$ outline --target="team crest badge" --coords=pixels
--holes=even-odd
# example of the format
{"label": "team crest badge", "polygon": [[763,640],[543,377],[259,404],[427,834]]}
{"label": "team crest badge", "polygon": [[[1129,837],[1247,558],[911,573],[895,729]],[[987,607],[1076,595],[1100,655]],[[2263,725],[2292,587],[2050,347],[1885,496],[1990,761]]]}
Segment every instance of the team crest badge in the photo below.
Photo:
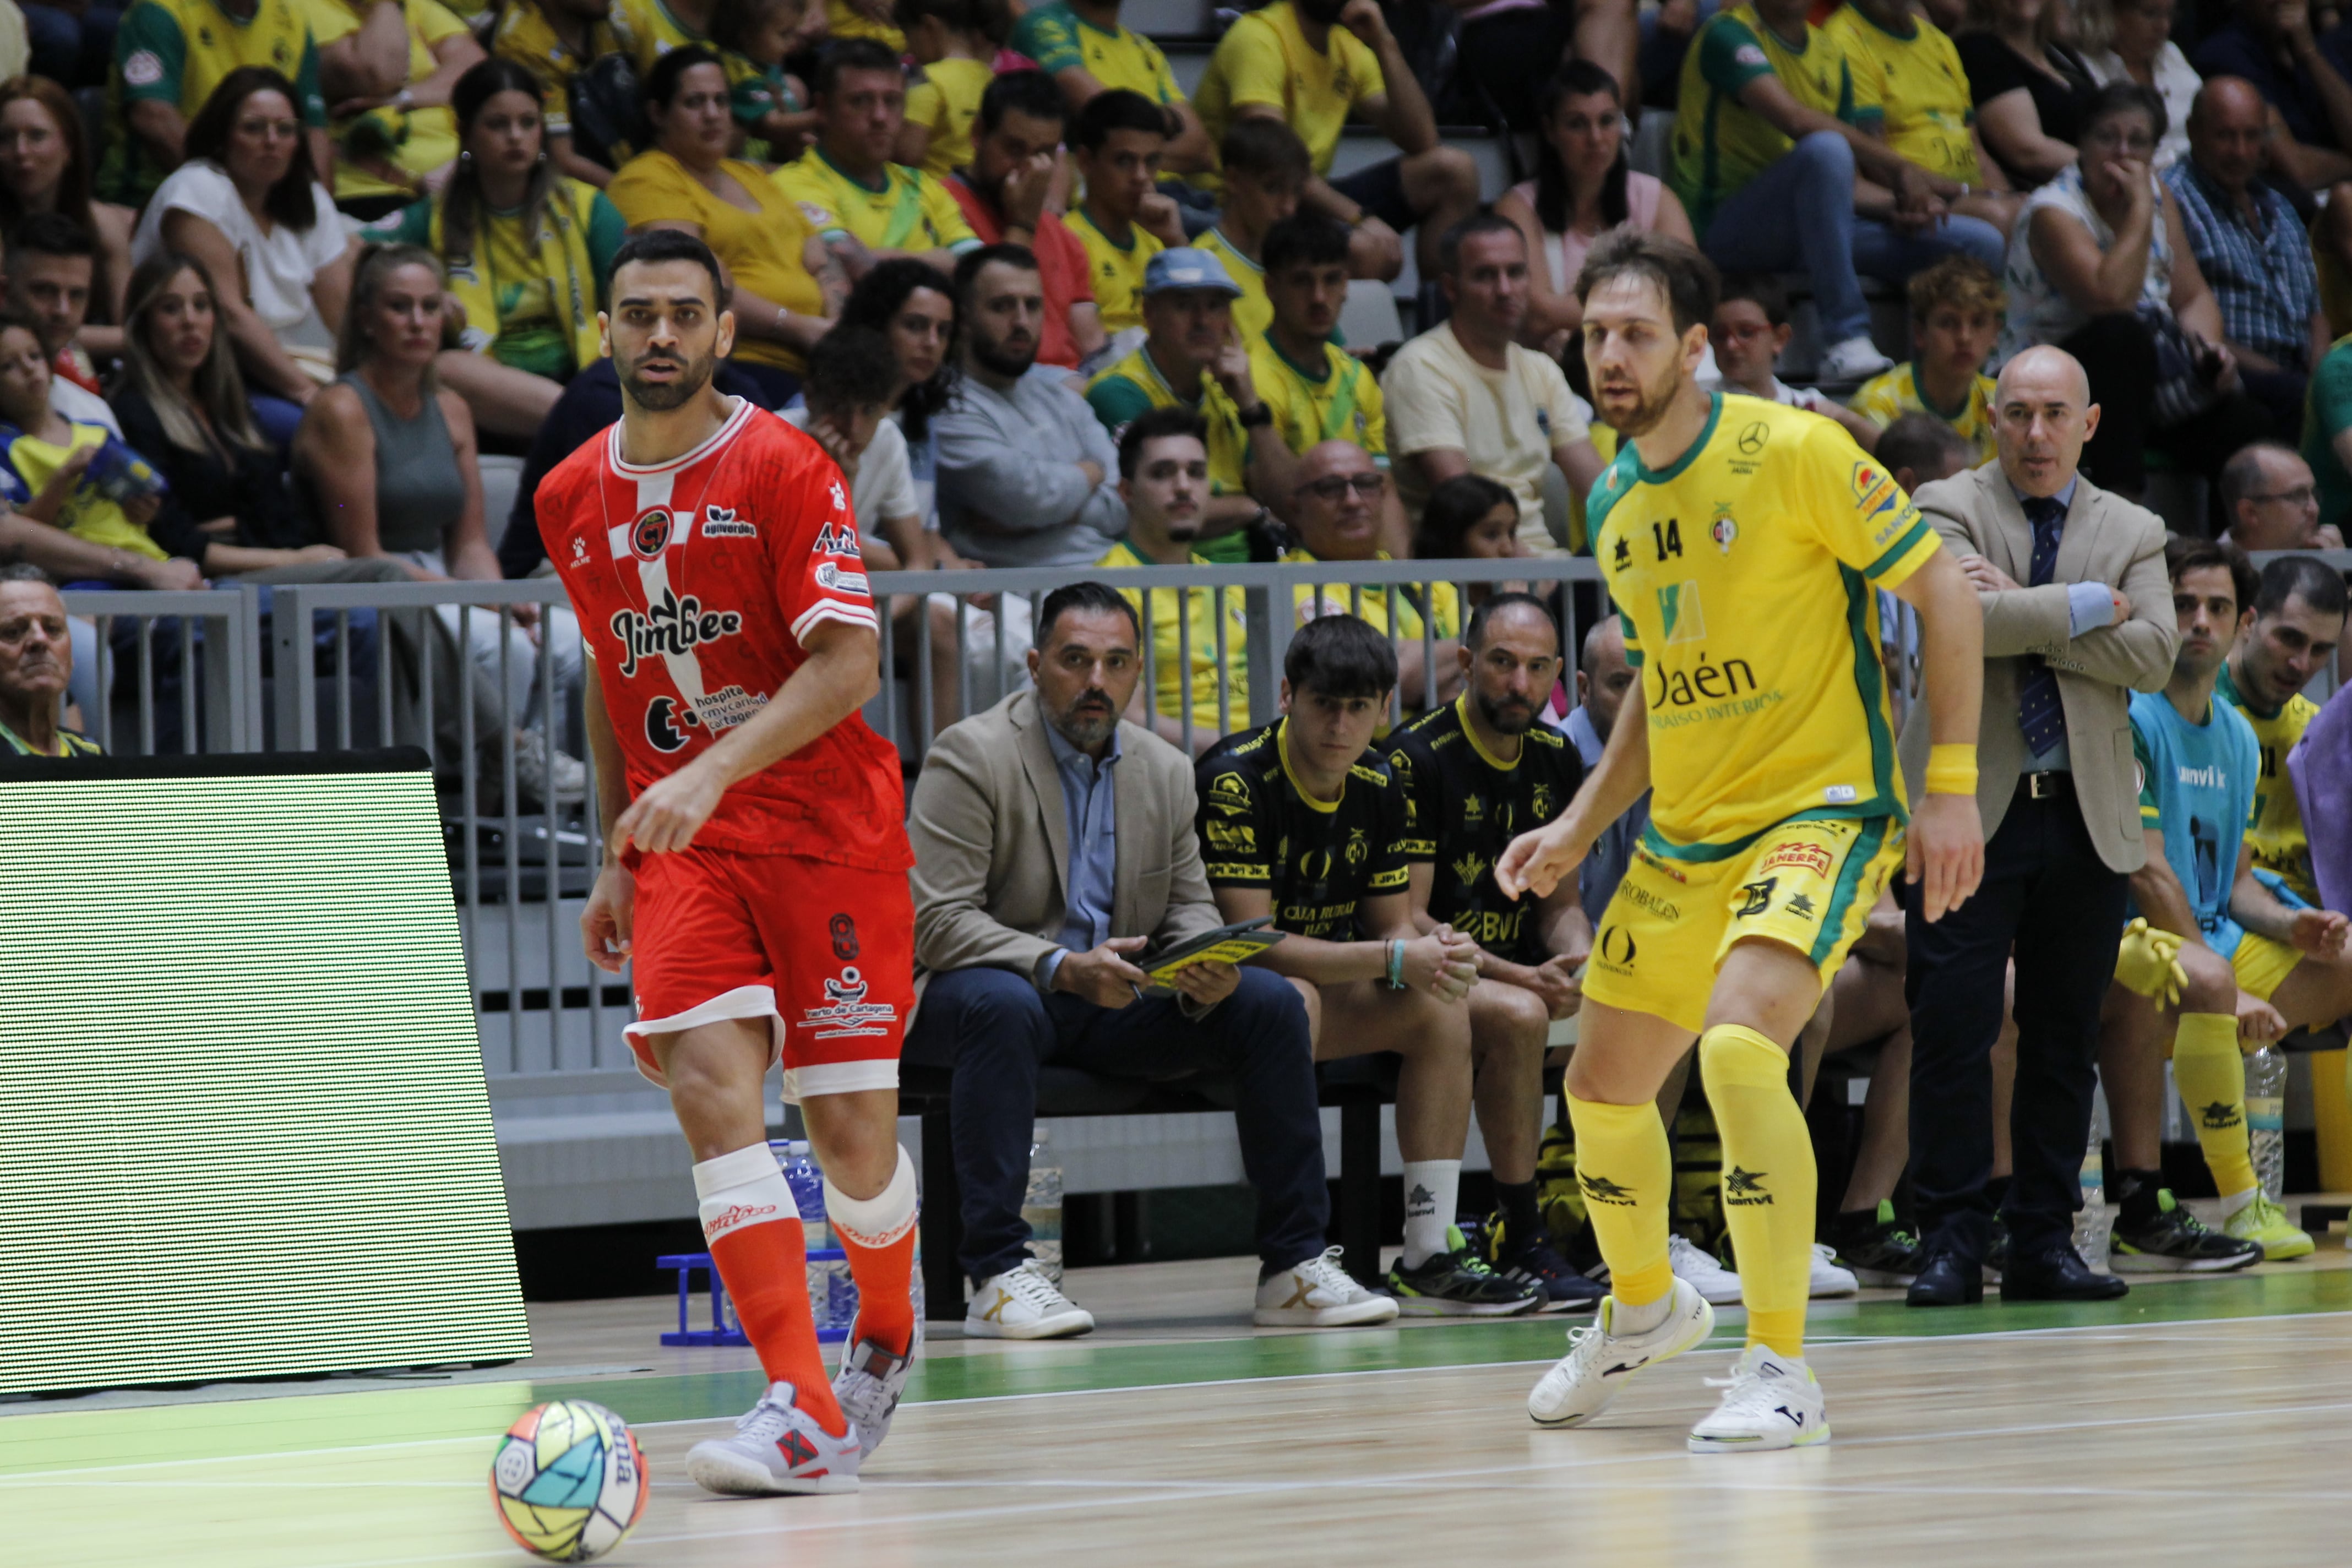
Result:
{"label": "team crest badge", "polygon": [[1737,522],[1727,511],[1717,517],[1710,527],[1709,534],[1722,553],[1727,554],[1739,531]]}
{"label": "team crest badge", "polygon": [[642,560],[652,561],[660,556],[670,539],[673,524],[671,514],[667,509],[656,507],[648,510],[633,526],[630,532],[631,550]]}

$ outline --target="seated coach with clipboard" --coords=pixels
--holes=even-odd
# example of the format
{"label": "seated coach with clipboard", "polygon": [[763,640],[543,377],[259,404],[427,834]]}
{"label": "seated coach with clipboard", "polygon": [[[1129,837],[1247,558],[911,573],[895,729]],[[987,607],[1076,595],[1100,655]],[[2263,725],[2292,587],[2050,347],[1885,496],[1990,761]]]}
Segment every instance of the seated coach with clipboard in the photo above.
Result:
{"label": "seated coach with clipboard", "polygon": [[1263,1325],[1337,1326],[1387,1321],[1397,1305],[1350,1280],[1324,1243],[1328,1201],[1307,1019],[1298,993],[1276,973],[1227,961],[1275,933],[1227,930],[1209,890],[1194,831],[1195,786],[1190,760],[1146,729],[1119,721],[1141,672],[1138,616],[1121,596],[1097,583],[1058,588],[1040,605],[1029,668],[1035,686],[945,730],[928,753],[909,813],[920,1002],[907,1041],[908,1061],[953,1064],[950,1118],[962,1201],[961,1265],[974,1287],[964,1331],[979,1337],[1049,1338],[1087,1331],[1094,1321],[1027,1261],[1022,1215],[1039,1069],[1049,1062],[1106,1076],[1163,1080],[1205,1071],[1232,1081],[1244,1169],[1257,1193],[1261,1272],[1253,1321]]}

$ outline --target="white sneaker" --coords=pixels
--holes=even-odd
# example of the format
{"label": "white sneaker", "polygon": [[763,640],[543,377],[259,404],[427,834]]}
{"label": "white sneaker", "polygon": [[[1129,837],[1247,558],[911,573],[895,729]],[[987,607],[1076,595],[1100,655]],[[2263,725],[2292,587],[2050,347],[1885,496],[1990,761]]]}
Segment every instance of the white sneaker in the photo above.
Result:
{"label": "white sneaker", "polygon": [[1070,1336],[1090,1331],[1096,1325],[1091,1314],[1071,1302],[1050,1281],[1034,1258],[983,1282],[970,1303],[964,1327],[966,1337],[1030,1340]]}
{"label": "white sneaker", "polygon": [[1673,1285],[1664,1322],[1643,1334],[1618,1334],[1612,1330],[1620,1304],[1613,1296],[1603,1300],[1593,1325],[1569,1331],[1569,1352],[1538,1381],[1528,1398],[1528,1412],[1537,1424],[1551,1426],[1580,1425],[1601,1412],[1626,1377],[1654,1363],[1668,1359],[1704,1341],[1714,1329],[1713,1309],[1689,1282],[1678,1278]]}
{"label": "white sneaker", "polygon": [[1714,1256],[1678,1234],[1669,1236],[1668,1249],[1670,1265],[1676,1278],[1689,1283],[1711,1305],[1737,1305],[1742,1300],[1739,1276],[1725,1268]]}
{"label": "white sneaker", "polygon": [[1816,369],[1818,378],[1827,381],[1855,381],[1874,376],[1892,368],[1894,362],[1877,349],[1867,335],[1857,335],[1830,347],[1822,356]]}
{"label": "white sneaker", "polygon": [[585,764],[560,750],[551,748],[543,731],[526,728],[515,731],[515,768],[519,792],[527,798],[543,805],[576,803],[584,799],[586,785]]}
{"label": "white sneaker", "polygon": [[700,1442],[689,1450],[686,1463],[690,1479],[707,1489],[725,1494],[755,1495],[852,1492],[859,1489],[858,1471],[862,1455],[859,1433],[853,1420],[844,1436],[834,1436],[797,1406],[795,1390],[791,1384],[777,1381],[751,1412],[738,1421],[734,1436]]}
{"label": "white sneaker", "polygon": [[1837,1262],[1834,1249],[1831,1245],[1816,1243],[1812,1249],[1809,1294],[1813,1299],[1855,1295],[1859,1287],[1858,1277]]}
{"label": "white sneaker", "polygon": [[1688,1451],[1697,1454],[1773,1450],[1823,1443],[1831,1438],[1822,1391],[1804,1360],[1780,1358],[1762,1345],[1750,1345],[1735,1364],[1730,1379],[1707,1379],[1708,1385],[1726,1389],[1717,1410],[1695,1426],[1687,1438]]}
{"label": "white sneaker", "polygon": [[1331,1327],[1382,1323],[1393,1320],[1400,1310],[1396,1299],[1370,1290],[1348,1275],[1341,1263],[1342,1249],[1334,1246],[1262,1281],[1257,1289],[1252,1321],[1256,1325]]}
{"label": "white sneaker", "polygon": [[859,1321],[853,1316],[840,1368],[833,1383],[833,1392],[860,1436],[862,1457],[870,1457],[886,1437],[924,1336],[922,1319],[919,1315],[907,1355],[898,1356],[877,1342],[862,1339]]}

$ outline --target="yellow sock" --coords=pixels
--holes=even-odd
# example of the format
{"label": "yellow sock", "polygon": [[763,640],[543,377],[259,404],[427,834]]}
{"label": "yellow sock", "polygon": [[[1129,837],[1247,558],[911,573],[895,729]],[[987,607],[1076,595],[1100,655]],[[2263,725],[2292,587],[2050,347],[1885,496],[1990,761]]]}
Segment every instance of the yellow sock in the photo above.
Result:
{"label": "yellow sock", "polygon": [[1671,1149],[1654,1103],[1622,1105],[1587,1101],[1565,1095],[1576,1139],[1577,1173],[1596,1241],[1611,1269],[1612,1296],[1628,1306],[1641,1306],[1664,1299],[1672,1289],[1674,1278],[1668,1258],[1668,1225],[1673,1183]]}
{"label": "yellow sock", "polygon": [[1788,1087],[1789,1056],[1760,1033],[1728,1024],[1706,1030],[1698,1047],[1703,1081],[1718,1124],[1726,1168],[1724,1199],[1748,1315],[1747,1341],[1786,1357],[1801,1357],[1816,1215],[1817,1171],[1806,1122]]}
{"label": "yellow sock", "polygon": [[2218,1192],[2225,1197],[2252,1188],[2255,1184],[2244,1104],[2244,1073],[2236,1020],[2231,1015],[2184,1013],[2179,1016],[2173,1058],[2175,1083],[2191,1119]]}

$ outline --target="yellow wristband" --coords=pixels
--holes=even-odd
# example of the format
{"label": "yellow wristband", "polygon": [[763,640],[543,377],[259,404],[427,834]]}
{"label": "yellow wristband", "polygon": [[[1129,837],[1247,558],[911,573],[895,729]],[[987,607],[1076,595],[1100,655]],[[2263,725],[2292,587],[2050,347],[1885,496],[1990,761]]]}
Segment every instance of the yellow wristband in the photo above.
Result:
{"label": "yellow wristband", "polygon": [[1925,786],[1927,794],[1972,795],[1976,793],[1978,778],[1977,748],[1974,744],[1951,743],[1932,745],[1926,771]]}

